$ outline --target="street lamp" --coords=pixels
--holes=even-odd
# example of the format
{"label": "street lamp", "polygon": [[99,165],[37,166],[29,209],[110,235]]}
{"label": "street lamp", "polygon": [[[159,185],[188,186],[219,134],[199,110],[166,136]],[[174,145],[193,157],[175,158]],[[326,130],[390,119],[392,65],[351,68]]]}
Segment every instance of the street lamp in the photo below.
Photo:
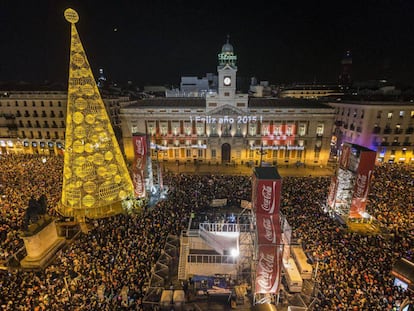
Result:
{"label": "street lamp", "polygon": [[259,167],[262,167],[263,158],[264,157],[262,156],[267,154],[267,150],[266,152],[263,148],[263,141],[261,144],[260,150],[258,151],[257,152],[258,155],[259,153],[260,157]]}

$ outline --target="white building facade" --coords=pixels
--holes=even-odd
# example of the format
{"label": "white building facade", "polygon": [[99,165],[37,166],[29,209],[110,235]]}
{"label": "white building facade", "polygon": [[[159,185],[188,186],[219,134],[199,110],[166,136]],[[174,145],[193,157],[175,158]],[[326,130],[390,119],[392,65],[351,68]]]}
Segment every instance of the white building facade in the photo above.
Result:
{"label": "white building facade", "polygon": [[120,110],[124,148],[128,160],[133,160],[132,135],[137,134],[145,134],[151,142],[153,158],[166,161],[216,164],[217,163],[246,164],[258,165],[263,162],[272,165],[301,163],[318,166],[327,164],[329,157],[331,136],[335,110],[328,105],[319,102],[296,99],[256,98],[237,92],[236,80],[237,76],[236,56],[231,45],[227,40],[218,56],[218,85],[217,90],[207,92],[205,97],[191,98],[156,98],[140,100],[123,105]]}

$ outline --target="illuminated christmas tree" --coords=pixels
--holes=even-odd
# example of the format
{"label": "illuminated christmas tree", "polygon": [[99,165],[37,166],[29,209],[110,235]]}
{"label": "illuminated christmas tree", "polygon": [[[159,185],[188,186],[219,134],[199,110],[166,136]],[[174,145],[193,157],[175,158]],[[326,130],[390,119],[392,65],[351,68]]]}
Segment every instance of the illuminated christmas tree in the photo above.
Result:
{"label": "illuminated christmas tree", "polygon": [[133,184],[114,132],[103,101],[100,94],[75,25],[79,18],[76,11],[69,8],[64,13],[66,20],[71,23],[71,41],[68,88],[65,146],[62,197],[58,211],[65,216],[73,216],[77,219],[106,217],[122,211],[121,203],[123,199],[133,196]]}

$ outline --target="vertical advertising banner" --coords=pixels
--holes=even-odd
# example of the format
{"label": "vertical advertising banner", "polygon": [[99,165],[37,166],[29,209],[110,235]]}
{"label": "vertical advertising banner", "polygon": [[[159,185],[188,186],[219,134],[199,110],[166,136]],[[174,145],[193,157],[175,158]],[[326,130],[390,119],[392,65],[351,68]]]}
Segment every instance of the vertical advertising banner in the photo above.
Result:
{"label": "vertical advertising banner", "polygon": [[257,234],[258,245],[268,244],[272,244],[281,245],[281,232],[279,215],[256,214],[256,218]]}
{"label": "vertical advertising banner", "polygon": [[330,185],[328,193],[327,203],[330,208],[333,209],[335,206],[336,195],[338,186],[338,181],[336,176],[332,176]]}
{"label": "vertical advertising banner", "polygon": [[141,135],[137,136],[132,136],[133,141],[134,153],[134,160],[132,169],[133,179],[132,177],[134,188],[134,193],[136,198],[141,198],[146,196],[145,181],[144,177],[147,160],[147,141],[145,135]]}
{"label": "vertical advertising banner", "polygon": [[259,245],[258,250],[258,260],[256,269],[255,292],[257,294],[274,294],[278,292],[280,284],[282,259],[281,253],[280,246],[266,245]]}
{"label": "vertical advertising banner", "polygon": [[256,172],[253,176],[252,185],[252,208],[255,214],[256,221],[257,251],[256,275],[255,284],[255,294],[276,294],[279,290],[281,279],[282,255],[282,242],[280,216],[280,205],[282,181],[275,168],[267,167],[269,168],[257,168]]}
{"label": "vertical advertising banner", "polygon": [[265,214],[270,215],[279,214],[280,208],[281,180],[265,180],[257,179],[254,185],[253,196],[253,209],[256,214]]}
{"label": "vertical advertising banner", "polygon": [[349,144],[345,144],[345,142],[342,147],[341,155],[339,160],[339,164],[340,168],[345,169],[345,170],[348,169],[350,159],[351,151],[351,147]]}
{"label": "vertical advertising banner", "polygon": [[373,170],[374,170],[376,154],[375,151],[370,150],[368,151],[362,151],[360,154],[359,165],[357,170],[356,177],[350,210],[350,218],[360,218],[362,217],[361,213],[365,212],[367,198]]}

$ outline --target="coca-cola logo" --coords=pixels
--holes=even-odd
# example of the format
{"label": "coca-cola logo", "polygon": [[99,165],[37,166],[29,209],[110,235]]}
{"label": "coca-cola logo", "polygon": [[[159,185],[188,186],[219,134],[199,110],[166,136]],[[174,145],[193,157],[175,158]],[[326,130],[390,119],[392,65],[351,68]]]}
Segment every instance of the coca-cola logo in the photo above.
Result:
{"label": "coca-cola logo", "polygon": [[138,138],[135,143],[136,147],[136,151],[137,155],[144,155],[145,152],[143,142],[142,143],[142,138]]}
{"label": "coca-cola logo", "polygon": [[267,185],[263,185],[261,194],[262,192],[263,204],[262,202],[261,207],[264,211],[268,212],[271,212],[273,199],[272,196],[272,187]]}
{"label": "coca-cola logo", "polygon": [[135,192],[137,196],[139,196],[143,195],[144,191],[144,185],[143,180],[141,174],[137,173],[136,173],[134,174],[133,175],[133,179],[135,186]]}
{"label": "coca-cola logo", "polygon": [[271,217],[264,217],[263,220],[263,227],[265,232],[264,237],[273,244],[275,241],[275,229],[273,223],[273,221]]}
{"label": "coca-cola logo", "polygon": [[274,261],[275,257],[273,254],[260,252],[259,256],[258,265],[258,273],[256,279],[257,284],[264,290],[269,292],[272,288],[273,284],[272,280],[274,267]]}
{"label": "coca-cola logo", "polygon": [[371,173],[371,171],[367,174],[369,175],[362,174],[358,174],[356,180],[356,185],[355,189],[354,198],[367,198],[368,186],[369,177]]}

